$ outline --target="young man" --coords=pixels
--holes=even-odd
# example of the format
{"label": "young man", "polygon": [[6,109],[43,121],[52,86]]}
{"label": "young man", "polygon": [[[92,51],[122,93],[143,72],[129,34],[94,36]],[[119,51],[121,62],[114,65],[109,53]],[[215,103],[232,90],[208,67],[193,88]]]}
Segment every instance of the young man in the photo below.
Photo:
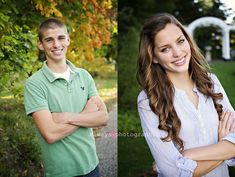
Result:
{"label": "young man", "polygon": [[38,46],[40,50],[44,51],[46,58],[42,68],[25,81],[24,100],[27,115],[31,115],[37,128],[36,131],[42,151],[44,169],[46,177],[72,177],[76,176],[93,177],[99,177],[98,160],[93,133],[91,127],[106,125],[108,120],[107,110],[105,105],[98,95],[94,82],[90,74],[85,70],[80,68],[76,68],[73,64],[66,59],[66,51],[70,43],[70,39],[65,24],[57,19],[48,19],[40,25],[38,33],[39,37]]}

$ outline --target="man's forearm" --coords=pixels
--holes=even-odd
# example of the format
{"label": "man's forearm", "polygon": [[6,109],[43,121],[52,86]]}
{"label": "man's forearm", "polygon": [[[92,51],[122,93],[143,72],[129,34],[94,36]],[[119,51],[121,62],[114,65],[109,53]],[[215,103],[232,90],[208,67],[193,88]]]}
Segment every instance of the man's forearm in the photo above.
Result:
{"label": "man's forearm", "polygon": [[52,119],[51,113],[47,110],[43,110],[33,113],[33,119],[36,126],[47,143],[53,143],[71,134],[76,130],[77,130],[78,126],[67,124],[62,124],[54,122]]}
{"label": "man's forearm", "polygon": [[53,120],[58,123],[65,124],[69,124],[84,127],[92,127],[103,126],[107,124],[108,120],[108,115],[106,107],[104,103],[100,98],[99,96],[92,96],[87,102],[82,112],[78,113],[65,112],[59,113],[52,113]]}
{"label": "man's forearm", "polygon": [[183,152],[183,155],[188,158],[194,160],[226,160],[235,157],[235,144],[232,143],[228,141],[224,140],[225,141],[220,141],[219,143],[202,147],[195,148],[191,149],[189,149]]}
{"label": "man's forearm", "polygon": [[66,137],[71,134],[78,129],[78,126],[69,124],[62,124],[54,123],[57,124],[55,128],[54,126],[54,129],[50,131],[50,132],[52,139],[51,138],[53,144],[55,142]]}
{"label": "man's forearm", "polygon": [[78,113],[70,113],[70,117],[68,121],[68,123],[74,125],[84,127],[90,127],[105,126],[107,124],[108,120],[108,115],[106,111],[96,111],[94,112],[87,112],[89,113],[84,112]]}

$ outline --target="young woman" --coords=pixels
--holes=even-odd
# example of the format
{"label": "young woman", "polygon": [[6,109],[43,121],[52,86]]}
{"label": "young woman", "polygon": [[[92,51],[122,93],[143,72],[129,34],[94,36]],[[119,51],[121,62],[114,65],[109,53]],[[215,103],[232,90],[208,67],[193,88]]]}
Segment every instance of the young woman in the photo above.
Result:
{"label": "young woman", "polygon": [[[149,19],[142,29],[140,39],[137,77],[140,84],[143,89],[138,96],[138,109],[141,120],[142,128],[147,142],[156,163],[156,167],[159,177],[181,177],[202,176],[206,174],[207,177],[229,177],[228,168],[224,160],[231,158],[235,156],[234,134],[233,134],[235,122],[232,112],[234,111],[221,84],[215,75],[210,73],[208,64],[196,45],[180,23],[171,14],[158,14]],[[217,152],[220,158],[216,159],[210,158],[214,155],[210,154],[210,149],[215,150],[217,146],[221,149]],[[204,149],[194,149],[203,145]],[[224,152],[224,149],[228,149],[232,152]],[[207,146],[215,143],[215,147]],[[218,138],[221,140],[218,145]]]}

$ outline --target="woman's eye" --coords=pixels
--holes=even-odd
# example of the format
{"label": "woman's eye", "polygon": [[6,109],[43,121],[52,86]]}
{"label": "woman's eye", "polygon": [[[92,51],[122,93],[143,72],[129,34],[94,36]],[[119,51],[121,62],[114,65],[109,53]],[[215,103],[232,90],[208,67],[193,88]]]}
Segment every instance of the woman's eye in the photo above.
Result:
{"label": "woman's eye", "polygon": [[161,49],[161,52],[165,53],[169,51],[169,48],[165,48]]}
{"label": "woman's eye", "polygon": [[179,40],[179,43],[183,43],[185,40],[186,39],[183,39]]}

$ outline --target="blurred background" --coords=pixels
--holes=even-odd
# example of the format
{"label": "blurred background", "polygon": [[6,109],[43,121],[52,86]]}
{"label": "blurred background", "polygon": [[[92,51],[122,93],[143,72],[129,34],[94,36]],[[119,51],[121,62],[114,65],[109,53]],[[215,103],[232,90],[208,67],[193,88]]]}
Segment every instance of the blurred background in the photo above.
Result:
{"label": "blurred background", "polygon": [[[118,109],[118,129],[119,133],[118,140],[118,176],[123,177],[145,177],[156,176],[152,170],[152,164],[153,160],[148,147],[142,134],[140,120],[137,111],[137,96],[141,89],[138,85],[136,79],[136,71],[139,39],[140,31],[145,20],[152,15],[159,12],[167,12],[173,14],[184,26],[188,26],[190,23],[199,18],[209,16],[216,17],[225,23],[231,26],[235,25],[235,2],[226,0],[158,0],[118,0],[118,28],[119,32],[118,39]],[[222,57],[222,29],[217,25],[209,25],[211,26],[197,27],[195,30],[193,36],[204,55],[208,55],[206,53],[209,47],[211,59],[210,64],[212,68],[212,72],[216,73],[222,84],[234,108],[235,105],[235,61],[234,63],[235,55],[235,30],[230,30],[230,56],[229,61]],[[235,169],[230,167],[230,177],[235,176]]]}
{"label": "blurred background", "polygon": [[[38,50],[36,46],[37,38],[37,28],[43,20],[49,17],[55,17],[60,19],[66,23],[70,34],[71,43],[67,53],[67,58],[74,63],[77,67],[81,67],[89,71],[94,78],[100,95],[105,102],[112,117],[110,123],[106,129],[114,131],[115,126],[117,123],[117,108],[117,68],[116,64],[117,58],[117,38],[118,34],[117,25],[117,0],[20,0],[1,0],[0,3],[0,101],[0,177],[42,177],[42,172],[41,153],[35,136],[34,127],[31,119],[25,115],[25,111],[23,105],[23,90],[24,80],[30,76],[42,66],[42,62],[38,58]],[[106,173],[102,176],[112,176],[117,173],[117,151],[117,142],[110,138],[105,138],[103,133],[107,133],[107,130],[95,129],[98,155],[101,162],[101,171]],[[104,147],[112,149],[113,151],[106,152]],[[108,169],[112,164],[114,169]],[[109,166],[103,166],[108,162]],[[114,171],[112,174],[108,172]]]}

